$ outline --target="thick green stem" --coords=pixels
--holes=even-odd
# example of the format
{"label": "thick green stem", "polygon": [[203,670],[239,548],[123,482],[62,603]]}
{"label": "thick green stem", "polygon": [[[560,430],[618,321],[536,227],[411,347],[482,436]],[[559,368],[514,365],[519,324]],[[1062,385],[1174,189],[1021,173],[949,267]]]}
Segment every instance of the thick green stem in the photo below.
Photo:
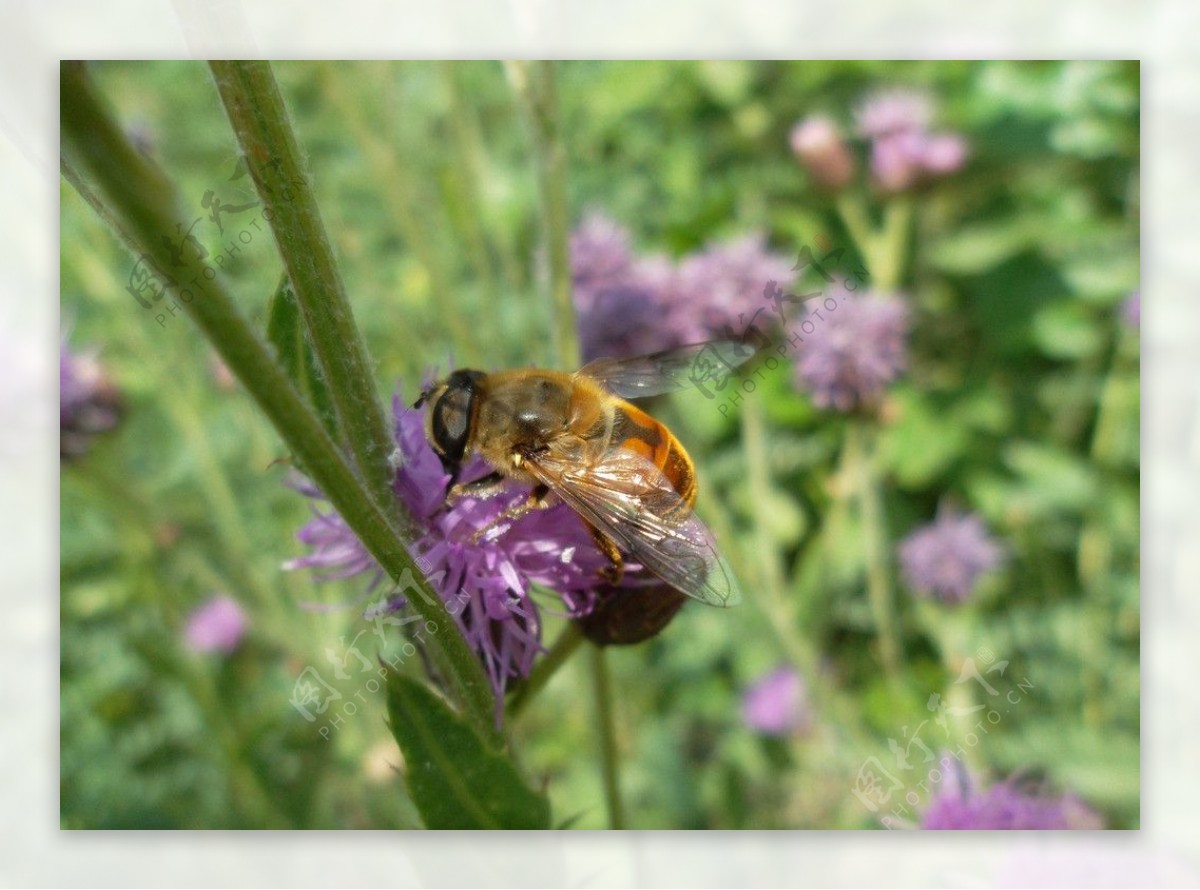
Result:
{"label": "thick green stem", "polygon": [[[173,258],[170,241],[178,223],[185,229],[190,216],[182,212],[178,193],[163,171],[135,150],[95,93],[82,63],[63,63],[61,70],[61,134],[64,165],[94,180],[96,191],[140,254],[139,264],[167,271],[169,289],[256,401],[326,496],[388,574],[416,588],[409,601],[425,619],[444,627],[453,620],[414,562],[394,524],[370,494],[269,351],[238,310],[218,275],[205,276],[210,268],[188,250]],[[459,633],[431,634],[432,643],[444,652],[456,690],[475,721],[489,732],[493,731],[493,697],[483,669]]]}
{"label": "thick green stem", "polygon": [[530,125],[536,162],[541,215],[548,270],[549,301],[553,315],[553,339],[557,361],[561,369],[574,370],[580,363],[575,307],[573,303],[569,248],[569,212],[566,161],[558,120],[553,63],[548,61],[513,61],[505,63],[509,79]]}
{"label": "thick green stem", "polygon": [[391,470],[387,460],[394,448],[384,413],[373,384],[372,366],[366,348],[357,329],[333,251],[325,230],[307,169],[288,118],[287,110],[268,62],[253,61],[213,61],[210,65],[220,96],[261,199],[308,330],[313,349],[332,396],[341,431],[355,465],[377,503],[390,513],[396,501],[391,489]]}
{"label": "thick green stem", "polygon": [[590,649],[590,665],[596,710],[597,731],[601,747],[601,768],[610,829],[621,829],[625,827],[625,820],[619,780],[619,759],[612,702],[612,695],[605,649],[593,645]]}

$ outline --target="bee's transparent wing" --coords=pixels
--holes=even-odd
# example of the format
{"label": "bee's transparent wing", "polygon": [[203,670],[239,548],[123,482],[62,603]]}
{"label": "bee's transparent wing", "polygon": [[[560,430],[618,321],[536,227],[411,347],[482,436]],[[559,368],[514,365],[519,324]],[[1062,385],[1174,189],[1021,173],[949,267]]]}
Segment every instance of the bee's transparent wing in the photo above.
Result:
{"label": "bee's transparent wing", "polygon": [[626,449],[615,449],[591,467],[560,459],[549,452],[529,457],[524,466],[588,522],[614,541],[626,556],[684,594],[708,604],[721,607],[732,606],[741,601],[741,591],[729,565],[721,556],[711,534],[657,466],[642,456]]}
{"label": "bee's transparent wing", "polygon": [[706,368],[716,368],[722,373],[728,373],[750,359],[755,351],[752,346],[733,340],[718,340],[694,344],[647,355],[628,358],[605,358],[594,361],[582,368],[577,374],[596,380],[613,393],[623,398],[632,399],[647,397],[684,389],[703,379]]}

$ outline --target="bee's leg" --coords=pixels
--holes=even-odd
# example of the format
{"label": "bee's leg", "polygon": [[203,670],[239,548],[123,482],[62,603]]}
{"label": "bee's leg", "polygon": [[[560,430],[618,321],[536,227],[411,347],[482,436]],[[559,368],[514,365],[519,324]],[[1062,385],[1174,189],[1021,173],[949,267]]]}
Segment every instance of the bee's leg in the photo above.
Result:
{"label": "bee's leg", "polygon": [[590,523],[585,523],[593,539],[600,550],[608,559],[609,563],[600,570],[600,574],[605,581],[614,586],[618,585],[622,580],[624,572],[624,560],[618,548],[610,538]]}
{"label": "bee's leg", "polygon": [[496,470],[484,476],[467,483],[456,483],[457,473],[452,476],[451,483],[447,493],[447,500],[452,503],[465,496],[474,497],[484,499],[496,496],[504,489],[505,477]]}
{"label": "bee's leg", "polygon": [[547,498],[549,490],[547,486],[539,484],[532,489],[528,498],[523,502],[513,505],[502,512],[486,526],[473,534],[471,538],[471,543],[476,544],[502,523],[510,523],[519,519],[532,511],[548,507]]}

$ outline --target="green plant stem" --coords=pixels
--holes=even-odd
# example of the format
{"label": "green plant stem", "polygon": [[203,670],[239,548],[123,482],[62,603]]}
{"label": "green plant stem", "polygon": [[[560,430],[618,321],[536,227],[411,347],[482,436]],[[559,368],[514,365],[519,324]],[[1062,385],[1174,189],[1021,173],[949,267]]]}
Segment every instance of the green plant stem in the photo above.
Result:
{"label": "green plant stem", "polygon": [[514,252],[508,243],[498,244],[491,239],[504,240],[502,234],[494,227],[485,226],[486,215],[482,211],[486,199],[480,184],[488,178],[489,163],[477,116],[470,107],[466,96],[467,88],[462,82],[463,62],[442,62],[441,69],[450,98],[450,116],[462,178],[466,185],[467,199],[473,211],[467,214],[467,224],[479,231],[471,240],[479,239],[486,253],[490,270],[493,257],[498,260],[503,280],[492,282],[493,289],[498,292],[503,286],[510,293],[516,293],[521,286],[520,276],[514,260]]}
{"label": "green plant stem", "polygon": [[559,367],[564,370],[575,370],[580,364],[575,308],[573,303],[569,251],[569,211],[566,160],[558,120],[553,63],[548,61],[511,61],[505,63],[508,76],[531,129],[537,173],[539,200],[548,268],[547,273],[550,305],[552,310],[554,347]]}
{"label": "green plant stem", "polygon": [[215,61],[210,63],[216,86],[258,192],[296,296],[318,362],[332,396],[342,436],[373,498],[389,515],[396,511],[388,458],[394,448],[385,415],[372,382],[372,366],[365,345],[357,329],[333,251],[325,230],[307,169],[288,118],[287,110],[269,64],[257,61]]}
{"label": "green plant stem", "polygon": [[770,477],[769,458],[766,448],[764,422],[762,407],[759,399],[747,399],[742,410],[742,442],[752,503],[754,507],[755,540],[757,551],[755,558],[771,596],[781,603],[785,601],[784,588],[784,576],[769,524],[765,512],[772,500]]}
{"label": "green plant stem", "polygon": [[[1103,509],[1093,506],[1085,514],[1076,549],[1076,569],[1080,582],[1087,593],[1084,619],[1079,629],[1079,646],[1081,650],[1091,650],[1091,657],[1083,659],[1081,683],[1085,697],[1083,716],[1085,722],[1095,726],[1101,724],[1107,705],[1104,670],[1103,643],[1111,632],[1111,579],[1113,575],[1114,536],[1110,518]],[[1126,384],[1129,377],[1136,374],[1138,332],[1121,325],[1110,354],[1095,413],[1089,452],[1096,465],[1111,473],[1119,469],[1121,438],[1138,427],[1136,390]]]}
{"label": "green plant stem", "polygon": [[483,204],[480,186],[481,176],[476,160],[477,140],[457,73],[462,62],[443,61],[438,63],[438,72],[449,100],[448,118],[450,138],[447,148],[454,167],[455,175],[449,179],[453,187],[447,188],[447,207],[468,244],[475,276],[498,306],[503,297],[505,284],[511,290],[515,289],[515,281],[502,282],[495,269],[480,210]]}
{"label": "green plant stem", "polygon": [[611,688],[605,650],[601,647],[590,646],[590,666],[596,710],[596,725],[601,748],[601,768],[610,829],[621,829],[625,827],[625,820],[619,780],[619,762]]}
{"label": "green plant stem", "polygon": [[846,193],[839,198],[836,207],[841,218],[867,265],[873,290],[883,293],[890,292],[899,287],[903,279],[904,263],[907,256],[909,235],[912,227],[914,205],[911,197],[904,195],[893,196],[885,207],[882,227],[876,228],[872,223],[861,195]]}
{"label": "green plant stem", "polygon": [[873,445],[874,431],[864,420],[854,419],[849,422],[844,457],[844,468],[858,498],[863,524],[868,596],[880,643],[880,656],[886,673],[893,681],[899,677],[902,654],[893,612],[893,593],[891,588],[887,549],[887,534],[880,485],[876,470]]}
{"label": "green plant stem", "polygon": [[[843,467],[857,495],[863,523],[868,596],[879,639],[881,661],[890,680],[895,681],[900,677],[902,653],[899,635],[896,626],[888,560],[888,540],[881,488],[874,455],[875,429],[865,419],[850,420],[843,458]],[[861,196],[847,193],[837,201],[838,212],[866,262],[873,290],[882,294],[894,291],[902,281],[914,211],[913,201],[909,195],[893,195],[885,206],[882,226],[877,230],[872,224]]]}
{"label": "green plant stem", "polygon": [[252,564],[251,553],[251,540],[235,495],[215,453],[208,431],[194,409],[195,401],[168,400],[164,408],[181,441],[192,443],[199,473],[201,503],[206,503],[214,526],[214,534],[229,564],[225,570],[237,584],[240,593],[253,601],[256,608],[263,612],[276,611],[279,604],[270,587],[260,579]]}
{"label": "green plant stem", "polygon": [[[171,291],[265,413],[325,495],[388,574],[416,588],[409,601],[426,620],[444,623],[452,621],[441,601],[413,561],[390,517],[384,513],[325,431],[311,407],[303,401],[267,347],[241,315],[219,276],[205,277],[206,266],[189,251],[184,251],[182,271],[175,271]],[[188,222],[175,187],[160,169],[134,149],[95,92],[82,63],[65,62],[61,68],[61,128],[64,162],[80,174],[88,174],[135,247],[162,269],[173,269],[170,245],[164,245],[162,235],[176,232],[176,223]],[[492,692],[481,666],[461,635],[448,633],[430,636],[444,655],[456,693],[476,723],[488,733],[494,733]]]}
{"label": "green plant stem", "polygon": [[533,699],[578,648],[585,638],[577,623],[572,621],[564,629],[545,655],[537,662],[522,686],[514,694],[507,711],[510,718],[515,718],[521,714]]}

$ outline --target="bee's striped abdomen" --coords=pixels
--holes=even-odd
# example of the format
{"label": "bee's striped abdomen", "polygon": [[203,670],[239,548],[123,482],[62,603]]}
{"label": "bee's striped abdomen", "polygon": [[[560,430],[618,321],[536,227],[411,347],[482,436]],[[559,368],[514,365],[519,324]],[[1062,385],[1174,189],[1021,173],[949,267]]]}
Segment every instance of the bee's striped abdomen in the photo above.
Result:
{"label": "bee's striped abdomen", "polygon": [[682,445],[665,426],[633,405],[623,402],[616,409],[617,416],[614,425],[612,444],[635,452],[645,457],[660,469],[688,507],[693,506],[696,495],[696,484],[692,461]]}

